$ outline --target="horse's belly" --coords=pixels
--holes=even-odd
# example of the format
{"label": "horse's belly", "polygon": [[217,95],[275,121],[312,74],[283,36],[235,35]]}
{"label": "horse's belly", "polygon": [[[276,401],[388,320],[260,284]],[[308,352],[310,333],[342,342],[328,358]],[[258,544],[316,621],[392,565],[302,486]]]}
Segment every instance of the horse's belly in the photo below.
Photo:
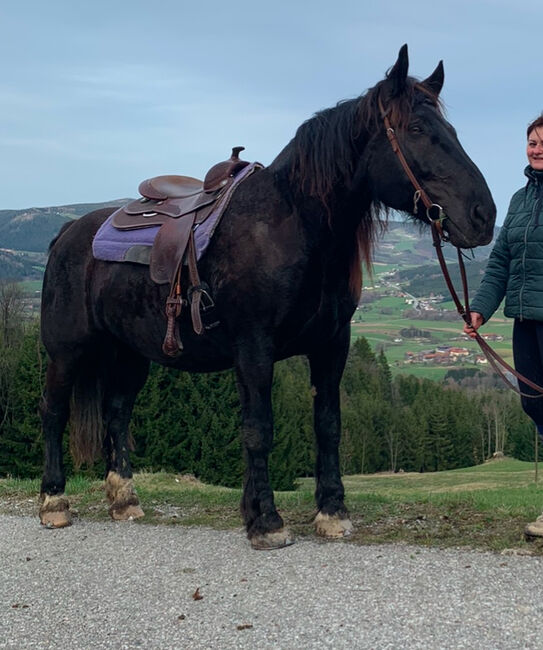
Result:
{"label": "horse's belly", "polygon": [[136,352],[156,363],[182,370],[197,372],[209,372],[222,370],[232,367],[233,361],[229,347],[219,331],[197,335],[190,329],[184,326],[180,327],[180,332],[178,339],[180,346],[179,352],[174,355],[166,354],[162,349],[166,332],[166,322],[161,315],[153,321],[144,322],[131,328],[111,328],[116,338],[123,341]]}

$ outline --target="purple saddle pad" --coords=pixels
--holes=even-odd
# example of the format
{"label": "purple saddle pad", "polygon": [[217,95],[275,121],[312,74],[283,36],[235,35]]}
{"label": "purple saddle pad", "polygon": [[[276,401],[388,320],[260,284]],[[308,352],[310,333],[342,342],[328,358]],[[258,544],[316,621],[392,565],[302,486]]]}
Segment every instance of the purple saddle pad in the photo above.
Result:
{"label": "purple saddle pad", "polygon": [[[150,252],[160,226],[155,226],[138,229],[120,230],[111,225],[113,214],[99,228],[93,240],[93,254],[96,259],[115,262],[133,262],[143,264],[149,264]],[[195,226],[194,234],[197,259],[201,258],[208,246],[215,229],[219,222],[225,207],[221,199],[205,221]],[[236,177],[232,188],[238,184],[257,169],[261,169],[262,165],[258,163],[252,163],[241,170]]]}

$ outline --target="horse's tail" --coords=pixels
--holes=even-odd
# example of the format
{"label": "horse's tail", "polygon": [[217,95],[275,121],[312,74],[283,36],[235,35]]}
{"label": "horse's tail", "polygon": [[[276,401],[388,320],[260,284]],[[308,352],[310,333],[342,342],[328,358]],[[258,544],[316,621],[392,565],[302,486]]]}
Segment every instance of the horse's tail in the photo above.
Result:
{"label": "horse's tail", "polygon": [[70,450],[75,466],[79,467],[83,462],[91,466],[101,454],[105,433],[104,410],[104,398],[108,364],[102,355],[98,354],[93,357],[88,356],[83,363],[73,386],[70,408]]}

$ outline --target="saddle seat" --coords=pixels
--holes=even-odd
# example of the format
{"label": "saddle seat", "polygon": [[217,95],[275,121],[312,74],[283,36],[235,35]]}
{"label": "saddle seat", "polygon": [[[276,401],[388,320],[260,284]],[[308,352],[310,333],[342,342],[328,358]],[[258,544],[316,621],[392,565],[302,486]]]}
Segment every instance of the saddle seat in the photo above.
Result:
{"label": "saddle seat", "polygon": [[138,190],[142,197],[152,200],[162,201],[171,198],[186,198],[202,192],[204,185],[203,181],[193,177],[177,175],[164,175],[145,180],[140,183]]}

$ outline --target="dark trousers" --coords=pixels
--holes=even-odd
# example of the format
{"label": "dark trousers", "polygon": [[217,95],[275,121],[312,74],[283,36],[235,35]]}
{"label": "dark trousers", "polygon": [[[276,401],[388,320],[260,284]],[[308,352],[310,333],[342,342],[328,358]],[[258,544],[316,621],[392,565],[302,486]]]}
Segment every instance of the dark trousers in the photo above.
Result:
{"label": "dark trousers", "polygon": [[[515,319],[513,330],[513,352],[515,368],[518,372],[537,384],[543,387],[543,321],[521,320]],[[522,408],[543,433],[543,396],[537,399],[521,397]],[[536,391],[519,380],[519,388],[524,393],[538,395]]]}

